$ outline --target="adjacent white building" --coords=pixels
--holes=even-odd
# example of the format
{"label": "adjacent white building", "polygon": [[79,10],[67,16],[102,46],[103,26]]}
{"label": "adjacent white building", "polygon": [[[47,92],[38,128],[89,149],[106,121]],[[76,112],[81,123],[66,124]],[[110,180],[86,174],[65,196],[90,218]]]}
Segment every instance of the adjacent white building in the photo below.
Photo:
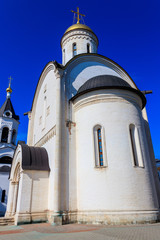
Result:
{"label": "adjacent white building", "polygon": [[145,109],[146,101],[145,95],[141,92],[126,71],[116,63],[110,59],[97,53],[98,39],[94,32],[87,26],[78,22],[67,29],[61,40],[63,65],[55,61],[49,62],[43,70],[37,85],[31,110],[28,114],[29,121],[27,145],[18,145],[15,152],[10,177],[9,197],[6,216],[15,216],[15,224],[31,222],[46,221],[56,224],[61,224],[74,222],[83,223],[96,223],[111,224],[132,223],[153,222],[159,220],[159,184],[155,168],[155,162],[146,111]]}
{"label": "adjacent white building", "polygon": [[6,90],[7,92],[7,96],[5,101],[0,109],[0,216],[4,216],[6,209],[8,195],[9,183],[9,175],[14,152],[16,147],[16,141],[19,123],[19,116],[16,115],[13,107],[11,101],[10,96],[12,92],[10,85]]}

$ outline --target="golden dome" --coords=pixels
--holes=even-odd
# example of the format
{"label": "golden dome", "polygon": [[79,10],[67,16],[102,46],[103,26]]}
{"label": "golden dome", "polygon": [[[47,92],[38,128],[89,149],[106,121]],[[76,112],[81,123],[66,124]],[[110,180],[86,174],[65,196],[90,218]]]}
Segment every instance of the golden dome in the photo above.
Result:
{"label": "golden dome", "polygon": [[75,24],[69,27],[65,32],[65,33],[69,33],[68,32],[73,30],[82,29],[87,30],[93,33],[93,31],[91,30],[92,29],[87,26],[83,24],[79,23],[78,23],[76,24]]}
{"label": "golden dome", "polygon": [[6,92],[12,93],[12,90],[10,86],[6,89]]}

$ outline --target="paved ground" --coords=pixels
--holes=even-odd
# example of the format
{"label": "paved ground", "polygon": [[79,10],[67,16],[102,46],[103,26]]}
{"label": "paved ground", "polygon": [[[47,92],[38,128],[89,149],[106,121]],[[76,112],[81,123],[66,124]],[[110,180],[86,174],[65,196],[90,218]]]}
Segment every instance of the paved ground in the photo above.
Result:
{"label": "paved ground", "polygon": [[72,224],[60,226],[53,226],[47,223],[43,223],[39,224],[32,224],[17,226],[0,226],[0,240],[91,240],[148,240],[160,240],[160,223],[155,224],[127,226],[110,226],[88,225],[84,225]]}

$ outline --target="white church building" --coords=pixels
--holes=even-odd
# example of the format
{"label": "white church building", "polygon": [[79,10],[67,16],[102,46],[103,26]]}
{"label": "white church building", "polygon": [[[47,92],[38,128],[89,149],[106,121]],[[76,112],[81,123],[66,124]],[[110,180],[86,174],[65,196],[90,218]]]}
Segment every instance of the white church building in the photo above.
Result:
{"label": "white church building", "polygon": [[94,32],[87,26],[81,23],[79,19],[79,11],[77,11],[77,23],[69,27],[63,35],[61,40],[62,54],[62,65],[53,60],[47,64],[42,72],[37,85],[31,109],[28,113],[29,121],[27,145],[19,144],[16,149],[12,164],[10,179],[9,197],[7,207],[6,217],[14,216],[15,224],[46,221],[56,224],[61,224],[77,222],[83,223],[121,224],[154,222],[159,219],[159,210],[160,202],[159,183],[155,167],[155,161],[147,116],[145,107],[146,103],[145,94],[139,90],[134,81],[122,67],[110,59],[97,53],[98,39]]}

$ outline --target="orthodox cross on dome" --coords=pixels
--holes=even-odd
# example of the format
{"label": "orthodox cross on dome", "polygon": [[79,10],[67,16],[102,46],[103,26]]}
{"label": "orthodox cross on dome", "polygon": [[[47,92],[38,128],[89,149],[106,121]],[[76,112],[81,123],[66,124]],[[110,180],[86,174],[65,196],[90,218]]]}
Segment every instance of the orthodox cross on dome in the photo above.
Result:
{"label": "orthodox cross on dome", "polygon": [[11,76],[7,79],[9,79],[9,88],[11,86],[11,82],[13,79]]}
{"label": "orthodox cross on dome", "polygon": [[76,20],[77,18],[77,24],[81,23],[80,22],[80,16],[84,16],[85,18],[85,15],[80,13],[79,12],[79,7],[77,7],[77,12],[76,12],[72,10],[70,11],[73,12],[75,14],[77,14]]}

